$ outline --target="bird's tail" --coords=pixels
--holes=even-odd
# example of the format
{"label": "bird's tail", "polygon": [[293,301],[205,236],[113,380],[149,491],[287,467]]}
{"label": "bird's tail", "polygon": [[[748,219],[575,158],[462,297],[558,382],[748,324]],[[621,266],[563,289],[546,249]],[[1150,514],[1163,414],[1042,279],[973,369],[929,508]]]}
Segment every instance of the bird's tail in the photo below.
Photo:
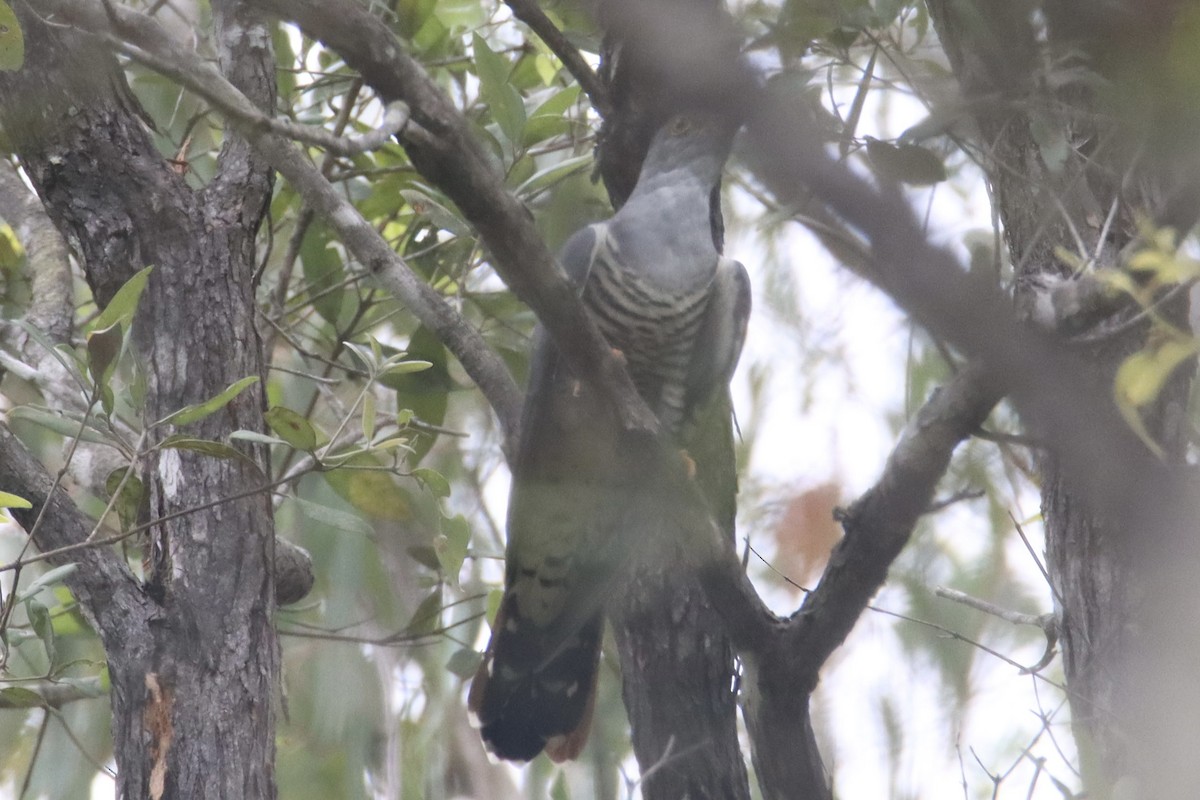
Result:
{"label": "bird's tail", "polygon": [[572,630],[538,628],[531,620],[521,618],[514,597],[506,597],[500,608],[486,654],[469,691],[469,710],[477,717],[484,742],[490,751],[502,759],[529,761],[544,749],[550,758],[557,762],[577,757],[587,741],[594,706],[603,621],[602,614],[596,613]]}

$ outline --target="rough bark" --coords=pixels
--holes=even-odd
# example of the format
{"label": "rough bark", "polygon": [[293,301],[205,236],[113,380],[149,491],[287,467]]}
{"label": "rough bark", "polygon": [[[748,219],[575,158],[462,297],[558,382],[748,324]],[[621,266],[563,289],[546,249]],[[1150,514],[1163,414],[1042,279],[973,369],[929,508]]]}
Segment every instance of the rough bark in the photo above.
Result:
{"label": "rough bark", "polygon": [[[203,402],[243,376],[264,376],[263,357],[253,324],[255,237],[271,190],[271,174],[236,136],[227,137],[214,181],[197,192],[155,149],[114,59],[89,38],[18,7],[27,44],[25,68],[0,82],[0,118],[52,219],[74,245],[98,303],[103,306],[132,273],[150,264],[155,267],[134,323],[134,344],[147,375],[146,418],[149,423],[189,403]],[[188,451],[157,450],[142,464],[151,517],[167,519],[154,527],[155,570],[137,595],[142,613],[118,618],[97,613],[98,598],[118,588],[104,575],[80,601],[91,606],[107,655],[112,686],[113,725],[120,797],[274,797],[274,700],[280,659],[273,629],[272,520],[265,494],[230,499],[266,482],[264,452],[253,447],[248,461],[211,459]],[[220,67],[241,90],[266,108],[274,105],[273,61],[268,28],[233,1],[212,4]],[[256,385],[222,411],[187,428],[190,435],[219,440],[236,428],[262,430],[263,392]],[[123,587],[132,579],[117,565]],[[170,431],[157,430],[155,442]]]}

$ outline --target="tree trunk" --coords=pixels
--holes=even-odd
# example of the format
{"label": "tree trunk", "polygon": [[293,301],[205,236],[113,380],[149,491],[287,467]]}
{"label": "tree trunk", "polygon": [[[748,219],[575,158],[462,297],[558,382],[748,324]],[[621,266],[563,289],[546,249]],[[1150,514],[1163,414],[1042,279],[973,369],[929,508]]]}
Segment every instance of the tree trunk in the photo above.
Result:
{"label": "tree trunk", "polygon": [[[1078,252],[1080,240],[1099,267],[1119,267],[1123,251],[1138,238],[1137,218],[1191,227],[1195,206],[1163,204],[1158,198],[1172,196],[1164,176],[1191,161],[1172,162],[1171,148],[1139,128],[1137,104],[1121,104],[1122,83],[1132,71],[1164,79],[1165,65],[1154,60],[1175,23],[1173,2],[1156,4],[1158,13],[1144,16],[1140,5],[1069,0],[1045,3],[1047,51],[1040,49],[1031,5],[928,1],[931,17],[980,131],[979,144],[1015,272],[1018,305],[1025,308],[1086,288],[1092,272],[1076,275],[1055,251]],[[1114,481],[1124,498],[1116,512],[1096,495],[1097,478],[1117,465],[1098,463],[1081,472],[1053,451],[1039,453],[1048,568],[1058,614],[1073,721],[1089,796],[1186,797],[1200,782],[1194,755],[1199,714],[1193,684],[1181,679],[1198,653],[1189,619],[1186,632],[1169,632],[1163,622],[1197,601],[1193,578],[1197,555],[1175,478],[1141,482],[1130,465],[1145,454],[1130,452],[1129,476]],[[1097,397],[1111,397],[1119,366],[1128,355],[1152,345],[1155,332],[1149,321],[1121,326],[1140,310],[1134,303],[1105,300],[1099,308],[1076,303],[1073,312],[1038,319],[1065,337],[1082,332],[1094,338],[1086,351]],[[1183,417],[1191,367],[1177,371],[1152,406],[1140,413],[1148,435],[1163,449],[1163,475],[1180,475]],[[1078,69],[1112,82],[1103,96],[1093,91],[1094,82],[1045,80],[1059,66]],[[1158,312],[1186,330],[1186,304],[1177,299]],[[1056,139],[1065,149],[1062,163],[1054,163],[1049,151]],[[1026,421],[1035,433],[1046,421],[1030,415]],[[1169,112],[1158,109],[1148,118],[1170,119]],[[1113,434],[1099,425],[1097,438]],[[1155,48],[1137,49],[1151,38]]]}
{"label": "tree trunk", "polygon": [[[24,69],[0,78],[0,119],[55,224],[74,245],[101,308],[136,270],[155,267],[135,318],[133,342],[147,384],[144,419],[147,425],[186,405],[206,401],[242,377],[265,377],[263,355],[254,323],[255,237],[270,197],[271,174],[237,136],[228,133],[214,179],[200,191],[189,187],[185,169],[168,161],[154,147],[114,58],[93,40],[66,26],[51,25],[17,4],[27,45]],[[155,449],[140,465],[152,519],[164,520],[152,529],[152,561],[137,615],[95,614],[106,592],[128,592],[132,580],[123,567],[120,587],[101,575],[85,575],[82,596],[105,646],[112,686],[113,728],[121,798],[274,798],[274,699],[280,662],[273,624],[273,525],[266,493],[252,491],[267,484],[265,451],[246,447],[247,459],[219,459],[182,449]],[[222,71],[263,108],[274,106],[274,65],[269,28],[232,0],[213,2],[215,37]],[[221,441],[235,429],[263,430],[264,392],[260,381],[219,412],[183,429],[188,436]],[[175,430],[160,425],[148,439],[155,445]]]}

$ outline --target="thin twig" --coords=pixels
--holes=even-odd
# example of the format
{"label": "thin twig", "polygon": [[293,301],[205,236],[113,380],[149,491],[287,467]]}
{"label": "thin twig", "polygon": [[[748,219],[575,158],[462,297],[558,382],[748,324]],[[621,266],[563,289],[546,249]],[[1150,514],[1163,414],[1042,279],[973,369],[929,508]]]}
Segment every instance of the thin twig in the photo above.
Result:
{"label": "thin twig", "polygon": [[966,489],[954,493],[944,498],[932,501],[927,507],[924,513],[927,515],[936,513],[954,504],[965,501],[979,499],[986,495],[985,491],[977,489]]}
{"label": "thin twig", "polygon": [[1037,615],[1018,612],[1003,608],[955,589],[938,586],[933,589],[935,595],[969,607],[1014,624],[1021,625],[1028,625],[1046,629],[1048,615]]}

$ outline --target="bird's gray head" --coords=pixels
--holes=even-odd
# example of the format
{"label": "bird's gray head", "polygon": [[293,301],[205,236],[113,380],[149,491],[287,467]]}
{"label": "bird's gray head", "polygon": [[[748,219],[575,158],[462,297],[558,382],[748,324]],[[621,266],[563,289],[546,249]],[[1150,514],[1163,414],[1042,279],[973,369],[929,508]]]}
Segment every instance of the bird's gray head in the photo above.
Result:
{"label": "bird's gray head", "polygon": [[737,126],[718,116],[701,112],[689,112],[673,115],[659,128],[652,141],[642,168],[643,175],[668,173],[680,169],[688,169],[708,183],[715,184],[730,150]]}

